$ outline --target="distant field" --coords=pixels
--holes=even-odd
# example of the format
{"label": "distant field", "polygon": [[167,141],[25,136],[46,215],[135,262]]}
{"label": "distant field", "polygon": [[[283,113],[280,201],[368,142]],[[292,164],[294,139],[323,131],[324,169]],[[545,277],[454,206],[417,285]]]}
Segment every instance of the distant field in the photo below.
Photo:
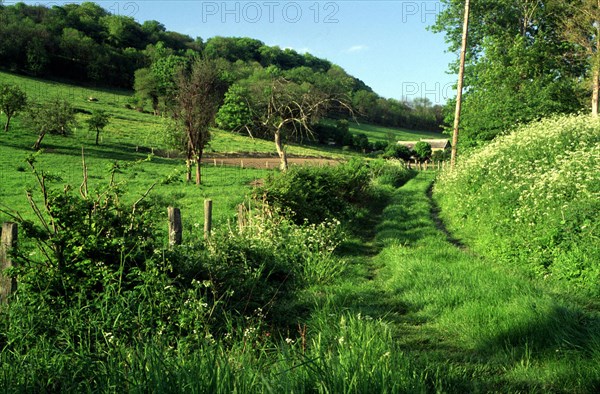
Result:
{"label": "distant field", "polygon": [[383,142],[388,142],[388,136],[393,136],[394,139],[398,141],[417,141],[422,138],[425,139],[436,139],[447,138],[447,136],[439,132],[423,131],[418,131],[399,128],[392,128],[381,126],[351,122],[350,125],[350,130],[352,134],[362,133],[366,134],[370,142],[380,141]]}
{"label": "distant field", "polygon": [[[133,92],[124,90],[114,90],[87,88],[68,84],[21,76],[0,72],[0,83],[15,83],[28,93],[30,100],[41,101],[57,96],[64,97],[71,102],[73,106],[80,110],[89,111],[96,109],[104,110],[111,115],[111,122],[100,136],[104,144],[130,145],[131,147],[164,148],[165,144],[164,136],[165,122],[160,118],[147,113],[141,113],[125,107]],[[256,153],[275,154],[275,147],[273,142],[260,139],[254,139],[242,134],[236,134],[214,129],[212,141],[206,151],[207,154],[216,153],[220,154],[235,153]],[[308,147],[290,144],[287,149],[289,154],[294,155],[339,158],[348,157],[338,149],[314,146]],[[93,143],[93,133],[82,132],[80,136],[88,143]],[[97,102],[89,102],[88,97],[97,98]],[[84,115],[79,115],[80,120],[86,119]]]}

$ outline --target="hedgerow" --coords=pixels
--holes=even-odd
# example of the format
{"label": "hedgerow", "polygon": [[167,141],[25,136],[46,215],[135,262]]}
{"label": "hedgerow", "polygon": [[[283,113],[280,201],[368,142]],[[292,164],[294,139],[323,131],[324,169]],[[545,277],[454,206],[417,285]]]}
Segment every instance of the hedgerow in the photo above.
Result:
{"label": "hedgerow", "polygon": [[443,211],[443,217],[455,233],[464,238],[479,251],[507,262],[515,263],[549,279],[567,280],[570,285],[598,293],[600,289],[600,249],[598,245],[600,238],[600,121],[586,116],[563,116],[544,120],[519,128],[511,134],[501,137],[459,162],[455,171],[448,171],[439,177],[433,192]]}

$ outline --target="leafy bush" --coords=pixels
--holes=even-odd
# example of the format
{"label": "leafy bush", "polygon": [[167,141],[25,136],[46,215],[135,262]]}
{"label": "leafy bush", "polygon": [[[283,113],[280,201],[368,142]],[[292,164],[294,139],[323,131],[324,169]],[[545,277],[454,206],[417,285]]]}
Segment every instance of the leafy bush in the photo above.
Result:
{"label": "leafy bush", "polygon": [[401,145],[395,142],[393,142],[386,146],[383,158],[390,159],[395,159],[408,160],[411,158],[412,154],[411,150],[407,146]]}
{"label": "leafy bush", "polygon": [[256,190],[254,195],[255,199],[264,201],[288,214],[298,224],[302,224],[306,221],[314,225],[333,218],[341,219],[351,214],[352,208],[357,206],[366,200],[371,177],[369,168],[365,162],[360,160],[354,160],[336,166],[318,167],[292,167],[285,173],[278,173],[267,178],[263,187]]}
{"label": "leafy bush", "polygon": [[369,164],[372,171],[372,177],[377,184],[390,185],[394,187],[399,187],[403,185],[415,175],[415,171],[407,168],[406,167],[404,162],[396,159],[384,160],[372,160]]}
{"label": "leafy bush", "polygon": [[597,263],[600,259],[598,244],[600,231],[600,121],[586,116],[567,116],[548,119],[522,127],[513,133],[500,138],[461,161],[454,172],[446,172],[436,184],[435,195],[443,209],[445,218],[459,235],[470,240],[479,251],[507,261],[513,261],[549,278],[565,280],[597,293],[600,292],[600,270]]}
{"label": "leafy bush", "polygon": [[426,160],[427,159],[431,156],[432,150],[431,146],[428,142],[420,141],[415,144],[414,149],[415,155],[422,161]]}

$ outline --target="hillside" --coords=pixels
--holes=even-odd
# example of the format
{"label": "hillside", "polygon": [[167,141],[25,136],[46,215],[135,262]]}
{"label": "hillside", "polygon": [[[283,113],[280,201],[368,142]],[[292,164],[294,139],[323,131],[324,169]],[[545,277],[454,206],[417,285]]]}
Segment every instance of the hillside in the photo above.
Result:
{"label": "hillside", "polygon": [[432,105],[428,100],[409,102],[382,98],[357,77],[347,73],[342,67],[308,53],[299,53],[293,49],[267,45],[258,39],[246,37],[211,37],[205,40],[199,37],[194,38],[180,32],[168,31],[161,21],[137,21],[131,17],[112,13],[93,1],[79,4],[49,5],[29,5],[22,3],[11,5],[0,4],[0,36],[5,38],[0,45],[0,69],[44,78],[65,79],[81,84],[129,89],[139,87],[135,106],[152,96],[157,99],[168,91],[178,68],[199,57],[219,59],[227,64],[227,81],[230,85],[246,78],[259,69],[276,69],[286,73],[287,78],[312,83],[316,82],[309,74],[314,74],[327,86],[343,93],[347,100],[361,114],[362,120],[395,127],[408,127],[415,129],[438,130],[442,122],[441,107]]}

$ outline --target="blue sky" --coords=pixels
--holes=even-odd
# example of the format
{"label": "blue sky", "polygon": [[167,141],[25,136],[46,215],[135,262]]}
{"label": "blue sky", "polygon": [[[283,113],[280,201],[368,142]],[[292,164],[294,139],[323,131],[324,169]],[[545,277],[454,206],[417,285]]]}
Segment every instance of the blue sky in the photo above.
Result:
{"label": "blue sky", "polygon": [[[400,99],[405,98],[426,97],[435,103],[442,103],[455,95],[452,85],[456,82],[456,76],[447,74],[448,63],[456,59],[458,54],[447,53],[443,35],[430,32],[425,28],[433,23],[442,6],[441,2],[433,0],[409,1],[398,0],[376,1],[257,0],[253,1],[146,0],[120,1],[98,1],[98,3],[112,13],[131,16],[140,22],[153,19],[161,22],[170,30],[205,39],[218,35],[256,38],[268,44],[310,53],[329,60],[339,65],[352,75],[362,80],[384,97]],[[49,6],[63,2],[48,2]]]}

